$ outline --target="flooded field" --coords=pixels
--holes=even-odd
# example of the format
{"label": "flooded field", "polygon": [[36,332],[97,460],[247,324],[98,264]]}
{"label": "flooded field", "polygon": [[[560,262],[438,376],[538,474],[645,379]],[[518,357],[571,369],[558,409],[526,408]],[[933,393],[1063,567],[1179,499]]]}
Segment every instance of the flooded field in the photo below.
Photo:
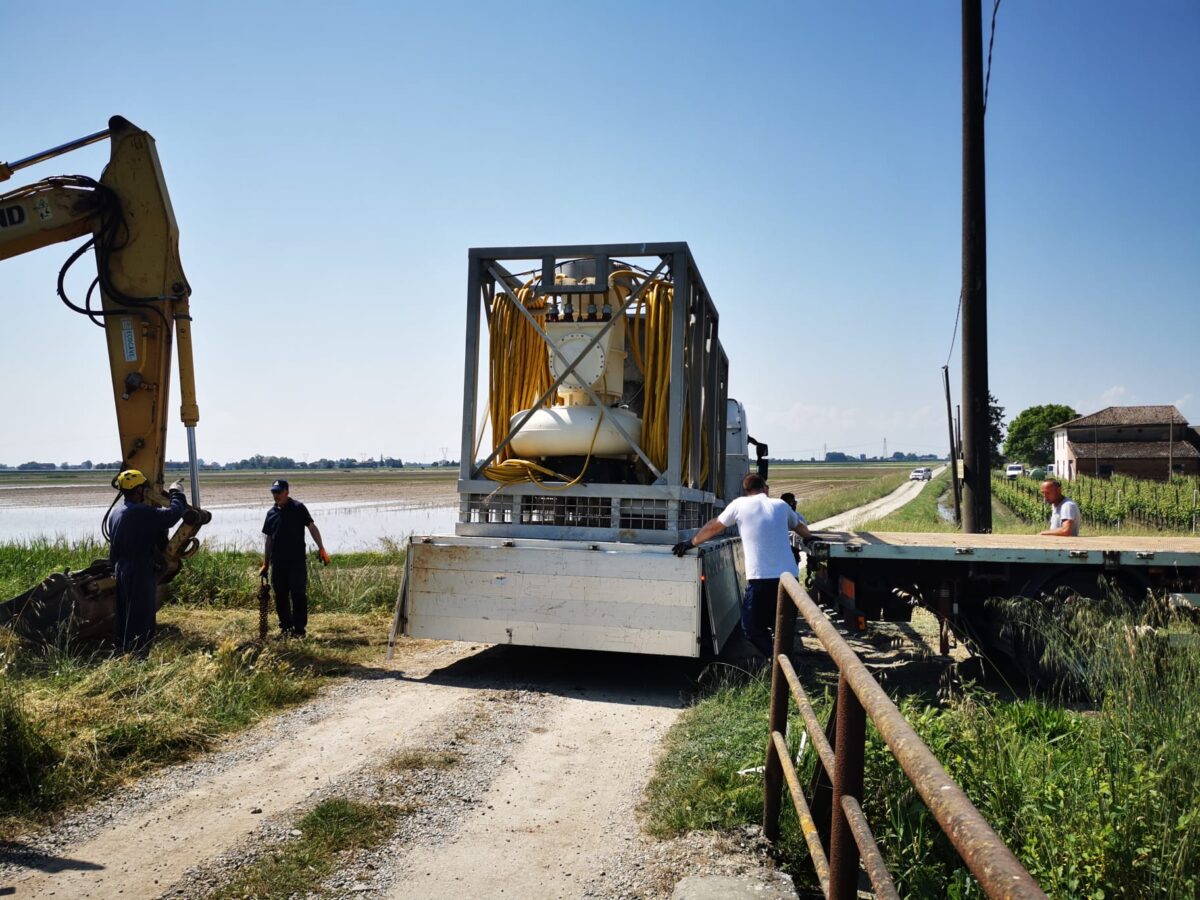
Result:
{"label": "flooded field", "polygon": [[[457,501],[454,472],[341,474],[335,473],[287,473],[293,497],[307,504],[330,552],[377,549],[383,541],[399,541],[411,533],[452,533]],[[0,543],[40,539],[101,540],[100,522],[115,493],[106,482],[108,474],[65,473],[58,479],[42,475],[6,476],[0,480]],[[206,545],[215,548],[258,549],[262,543],[261,528],[272,499],[268,488],[275,476],[258,473],[206,473],[201,482],[201,502],[214,516],[201,535]]]}

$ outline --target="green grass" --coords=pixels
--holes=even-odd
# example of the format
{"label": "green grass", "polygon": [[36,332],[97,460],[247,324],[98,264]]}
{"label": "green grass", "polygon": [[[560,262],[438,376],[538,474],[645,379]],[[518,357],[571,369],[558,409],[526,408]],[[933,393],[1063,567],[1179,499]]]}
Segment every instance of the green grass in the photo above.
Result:
{"label": "green grass", "polygon": [[295,896],[308,896],[318,889],[319,882],[334,872],[342,863],[340,856],[345,852],[371,848],[379,845],[391,835],[396,819],[412,810],[387,804],[368,804],[344,798],[333,798],[321,802],[304,816],[297,826],[301,833],[298,838],[280,844],[241,869],[232,881],[208,895],[215,900],[280,900]]}
{"label": "green grass", "polygon": [[860,524],[856,530],[879,532],[955,532],[960,529],[952,522],[947,522],[938,514],[938,507],[950,489],[949,473],[947,469],[932,479],[914,499],[899,509],[882,518]]}
{"label": "green grass", "polygon": [[[745,823],[760,823],[762,815],[762,791],[760,774],[738,775],[737,771],[762,765],[767,738],[769,682],[762,677],[724,679],[711,687],[704,698],[684,712],[665,739],[657,768],[647,788],[641,808],[649,833],[664,838],[701,829],[725,830]],[[780,849],[788,871],[804,873],[807,867],[803,838],[793,813],[788,809],[783,817]]]}
{"label": "green grass", "polygon": [[[1135,615],[1115,600],[1069,601],[1052,608],[1011,600],[1010,616],[1041,635],[1048,655],[1070,663],[1073,694],[1092,698],[1087,706],[1048,699],[1003,700],[972,685],[948,707],[933,706],[914,696],[900,700],[901,711],[991,824],[1051,897],[1195,897],[1200,883],[1200,630],[1173,617],[1163,604],[1151,604]],[[644,802],[648,829],[658,835],[680,834],[695,828],[727,828],[761,819],[761,779],[735,776],[736,770],[762,764],[766,739],[767,684],[759,681],[717,685],[687,711],[672,731]],[[868,729],[865,809],[903,896],[978,897],[983,895],[872,727]],[[787,869],[813,883],[811,864],[797,836],[787,796],[780,852]],[[808,785],[813,755],[809,750],[800,783]],[[1139,625],[1157,626],[1157,635],[1142,635]],[[799,716],[793,711],[793,733],[799,729]]]}
{"label": "green grass", "polygon": [[[381,554],[341,554],[329,568],[315,566],[311,571],[309,638],[303,642],[271,643],[261,652],[248,644],[257,634],[258,558],[256,554],[201,550],[171,585],[171,599],[159,612],[159,639],[146,662],[111,655],[103,648],[34,648],[21,645],[12,633],[0,628],[0,841],[49,821],[69,807],[100,797],[127,780],[209,749],[218,737],[245,727],[276,710],[312,697],[326,681],[381,655],[403,564],[403,553],[393,548]],[[0,589],[5,597],[25,590],[50,571],[82,567],[101,554],[97,545],[38,542],[0,546]]]}

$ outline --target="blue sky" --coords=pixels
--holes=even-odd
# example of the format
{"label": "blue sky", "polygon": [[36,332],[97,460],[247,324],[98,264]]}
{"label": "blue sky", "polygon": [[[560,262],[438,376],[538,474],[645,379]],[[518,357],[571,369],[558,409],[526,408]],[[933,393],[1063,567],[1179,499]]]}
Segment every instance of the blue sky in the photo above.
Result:
{"label": "blue sky", "polygon": [[[468,246],[688,240],[720,311],[733,393],[747,404],[752,431],[782,457],[888,450],[942,451],[946,433],[940,375],[950,344],[960,280],[960,60],[958,3],[922,3],[223,3],[24,4],[5,11],[7,88],[0,97],[0,159],[12,160],[102,127],[120,113],[155,135],[181,230],[181,253],[192,287],[202,457],[225,460],[261,453],[434,458],[459,442],[466,250]],[[1084,413],[1112,403],[1176,403],[1192,422],[1200,421],[1200,62],[1200,6],[1194,2],[1008,2],[1000,7],[987,118],[990,385],[1010,416],[1032,404],[1066,402]],[[101,332],[59,304],[54,281],[70,247],[59,245],[0,264],[0,351],[10,396],[0,433],[0,463],[116,458],[115,424]],[[102,144],[18,174],[5,188],[61,173],[99,174],[108,152]],[[172,428],[170,457],[186,456],[180,428]],[[950,369],[958,392],[957,342]]]}

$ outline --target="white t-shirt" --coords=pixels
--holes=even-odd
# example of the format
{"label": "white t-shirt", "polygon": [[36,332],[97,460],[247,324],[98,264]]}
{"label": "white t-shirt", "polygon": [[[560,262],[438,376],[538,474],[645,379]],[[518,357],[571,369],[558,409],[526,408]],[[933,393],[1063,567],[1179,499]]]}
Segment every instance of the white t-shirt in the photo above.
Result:
{"label": "white t-shirt", "polygon": [[1072,522],[1070,536],[1078,536],[1081,522],[1081,515],[1078,505],[1072,500],[1063,498],[1058,505],[1052,505],[1049,528],[1053,530],[1060,528],[1064,521],[1068,520]]}
{"label": "white t-shirt", "polygon": [[790,529],[804,520],[782,501],[760,493],[735,499],[718,516],[719,521],[727,527],[737,524],[743,545],[747,579],[777,579],[785,571],[795,575],[797,568],[788,537]]}

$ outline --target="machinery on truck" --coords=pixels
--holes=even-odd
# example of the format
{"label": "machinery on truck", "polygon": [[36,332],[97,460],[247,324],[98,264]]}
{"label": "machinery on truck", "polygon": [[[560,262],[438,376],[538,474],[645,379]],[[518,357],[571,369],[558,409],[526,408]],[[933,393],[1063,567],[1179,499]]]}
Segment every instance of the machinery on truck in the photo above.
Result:
{"label": "machinery on truck", "polygon": [[[63,303],[104,330],[117,417],[122,468],[141,470],[150,484],[149,503],[167,506],[164,478],[172,351],[177,348],[182,420],[187,432],[192,502],[164,551],[160,587],[175,577],[185,559],[198,549],[197,533],[212,517],[200,507],[195,436],[199,415],[194,385],[189,288],[178,254],[178,228],[152,136],[123,118],[114,116],[105,130],[11,163],[0,163],[0,182],[25,168],[105,139],[110,141],[110,159],[99,180],[77,175],[52,177],[0,194],[0,260],[87,235],[91,238],[70,254],[58,277],[58,294]],[[86,638],[109,633],[115,598],[115,579],[109,562],[100,559],[84,571],[53,574],[40,584],[0,606],[0,621],[30,639],[52,638],[68,627],[72,635]],[[96,275],[83,299],[69,297],[66,285],[68,270],[90,250],[95,256]]]}
{"label": "machinery on truck", "polygon": [[420,637],[686,656],[718,651],[737,623],[743,584],[740,540],[728,536],[708,542],[696,554],[677,559],[670,551],[739,494],[754,446],[760,472],[765,475],[767,447],[749,436],[743,406],[728,396],[728,360],[719,340],[719,316],[686,242],[470,249],[468,256],[466,343],[458,518],[453,535],[413,535],[410,540],[389,648],[398,633]]}

